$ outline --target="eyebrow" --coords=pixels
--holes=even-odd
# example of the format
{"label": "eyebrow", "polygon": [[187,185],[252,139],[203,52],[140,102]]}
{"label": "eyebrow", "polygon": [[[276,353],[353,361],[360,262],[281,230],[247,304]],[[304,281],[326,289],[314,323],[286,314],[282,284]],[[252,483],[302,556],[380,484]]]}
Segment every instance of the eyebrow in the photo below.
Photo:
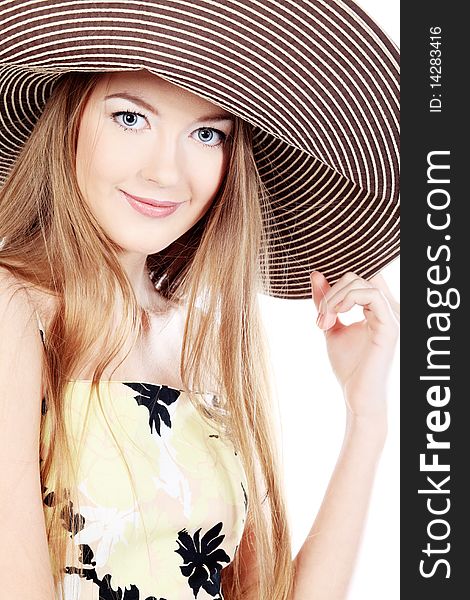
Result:
{"label": "eyebrow", "polygon": [[[120,92],[105,96],[105,100],[109,99],[114,98],[126,99],[142,107],[157,116],[158,116],[157,110],[150,104],[142,98],[138,96],[125,92]],[[230,114],[218,113],[213,113],[198,118],[197,121],[234,121],[234,118]]]}

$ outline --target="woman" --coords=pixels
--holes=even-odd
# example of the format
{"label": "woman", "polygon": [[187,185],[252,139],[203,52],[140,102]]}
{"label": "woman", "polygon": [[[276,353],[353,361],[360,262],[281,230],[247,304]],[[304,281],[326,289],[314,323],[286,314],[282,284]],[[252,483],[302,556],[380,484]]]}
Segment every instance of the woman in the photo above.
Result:
{"label": "woman", "polygon": [[[331,97],[321,76],[315,83],[324,96],[324,107],[280,111],[257,48],[259,71],[243,88],[253,58],[238,54],[238,91],[221,80],[233,60],[227,31],[239,42],[248,18],[253,21],[253,6],[248,2],[227,18],[227,4],[158,4],[69,2],[60,7],[16,3],[5,14],[1,90],[7,106],[0,203],[1,328],[2,477],[2,578],[5,596],[45,598],[159,598],[292,599],[345,597],[376,464],[386,433],[385,381],[397,338],[397,324],[379,270],[397,255],[396,188],[390,150],[396,140],[390,130],[371,155],[384,169],[361,169],[352,183],[359,135],[346,144],[340,119],[336,146],[332,148],[333,131],[324,125],[325,138],[310,137],[318,155],[303,149],[295,135],[311,136],[308,119],[326,124]],[[257,302],[258,291],[291,298],[305,296],[306,283],[322,316],[317,323],[327,332],[328,353],[347,402],[348,425],[343,451],[324,502],[306,542],[293,562],[270,405],[269,372]],[[313,24],[293,15],[288,26],[282,9],[271,3],[269,17],[260,10],[255,21],[258,35],[265,34],[263,19],[275,18],[287,37],[301,21],[305,31]],[[298,97],[294,74],[277,66],[269,73],[283,89],[284,109]],[[357,303],[364,307],[365,321],[346,328],[337,316]],[[360,214],[376,216],[359,246],[349,231],[360,229],[351,200]],[[352,21],[360,36],[369,24],[358,8]],[[290,58],[294,70],[302,40],[300,34]],[[306,220],[300,198],[318,211]],[[340,4],[329,3],[344,28]],[[305,241],[313,223],[316,237]],[[280,58],[282,43],[273,31]],[[362,274],[344,267],[355,263]],[[250,22],[253,47],[257,36]]]}

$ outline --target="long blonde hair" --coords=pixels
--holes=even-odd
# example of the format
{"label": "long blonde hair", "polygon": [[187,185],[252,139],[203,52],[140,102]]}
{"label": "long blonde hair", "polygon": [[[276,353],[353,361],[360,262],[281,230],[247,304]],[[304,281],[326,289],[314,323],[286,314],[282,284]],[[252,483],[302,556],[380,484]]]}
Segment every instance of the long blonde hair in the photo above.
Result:
{"label": "long blonde hair", "polygon": [[[230,436],[241,457],[248,479],[248,511],[244,535],[256,558],[259,577],[255,596],[261,600],[287,600],[292,592],[293,571],[290,534],[284,498],[279,450],[274,431],[270,365],[267,357],[265,337],[258,307],[258,292],[269,293],[269,238],[262,222],[270,218],[268,199],[253,158],[252,131],[248,123],[236,118],[227,174],[213,203],[199,222],[166,249],[148,257],[147,264],[159,293],[171,302],[188,305],[179,373],[193,405],[205,416],[209,413]],[[128,340],[136,340],[147,317],[138,304],[133,289],[117,258],[118,246],[103,232],[84,200],[76,181],[75,154],[80,119],[87,99],[102,74],[69,73],[60,77],[40,118],[0,192],[0,265],[8,269],[25,287],[32,286],[57,297],[57,308],[46,333],[44,375],[50,429],[46,444],[45,425],[41,425],[41,482],[52,479],[57,498],[45,515],[54,584],[63,592],[63,575],[66,562],[67,537],[64,525],[63,497],[76,497],[76,466],[72,461],[65,424],[64,397],[66,382],[101,340],[97,356],[101,356],[94,372],[91,393],[99,394],[98,384],[106,368]],[[233,562],[221,571],[224,599],[241,600],[240,553],[236,553]],[[190,390],[203,390],[205,372],[213,373],[223,411],[208,407]],[[123,319],[117,325],[111,321],[117,296],[123,301]]]}

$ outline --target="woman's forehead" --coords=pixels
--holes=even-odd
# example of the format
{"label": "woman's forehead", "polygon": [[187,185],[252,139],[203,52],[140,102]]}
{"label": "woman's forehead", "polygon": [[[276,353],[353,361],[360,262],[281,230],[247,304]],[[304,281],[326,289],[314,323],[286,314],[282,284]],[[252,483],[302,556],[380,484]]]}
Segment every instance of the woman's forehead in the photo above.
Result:
{"label": "woman's forehead", "polygon": [[123,71],[106,73],[98,80],[98,92],[107,95],[115,94],[122,92],[151,100],[156,100],[158,96],[178,100],[185,102],[197,111],[210,114],[215,112],[218,115],[232,116],[230,112],[211,102],[169,81],[146,70],[141,70],[137,71]]}

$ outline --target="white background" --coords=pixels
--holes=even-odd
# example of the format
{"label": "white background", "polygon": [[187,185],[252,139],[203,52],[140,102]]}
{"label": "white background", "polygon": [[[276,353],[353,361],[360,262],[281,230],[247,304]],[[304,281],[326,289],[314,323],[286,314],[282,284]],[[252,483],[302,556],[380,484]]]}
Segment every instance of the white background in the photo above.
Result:
{"label": "white background", "polygon": [[[313,300],[284,300],[260,296],[263,319],[269,341],[275,381],[273,386],[278,397],[281,420],[286,494],[293,539],[293,556],[297,553],[311,528],[336,461],[343,437],[345,412],[342,392],[331,370],[325,347],[324,334],[315,324],[317,313]],[[399,346],[390,373],[388,401],[389,419],[389,432],[377,473],[362,543],[354,575],[347,600],[396,600],[400,597],[399,588]],[[395,43],[399,46],[399,0],[380,3],[376,0],[361,0],[360,4],[367,13],[378,22]],[[400,300],[399,257],[381,272],[395,297]],[[340,317],[347,323],[363,318],[362,309],[357,306]]]}

